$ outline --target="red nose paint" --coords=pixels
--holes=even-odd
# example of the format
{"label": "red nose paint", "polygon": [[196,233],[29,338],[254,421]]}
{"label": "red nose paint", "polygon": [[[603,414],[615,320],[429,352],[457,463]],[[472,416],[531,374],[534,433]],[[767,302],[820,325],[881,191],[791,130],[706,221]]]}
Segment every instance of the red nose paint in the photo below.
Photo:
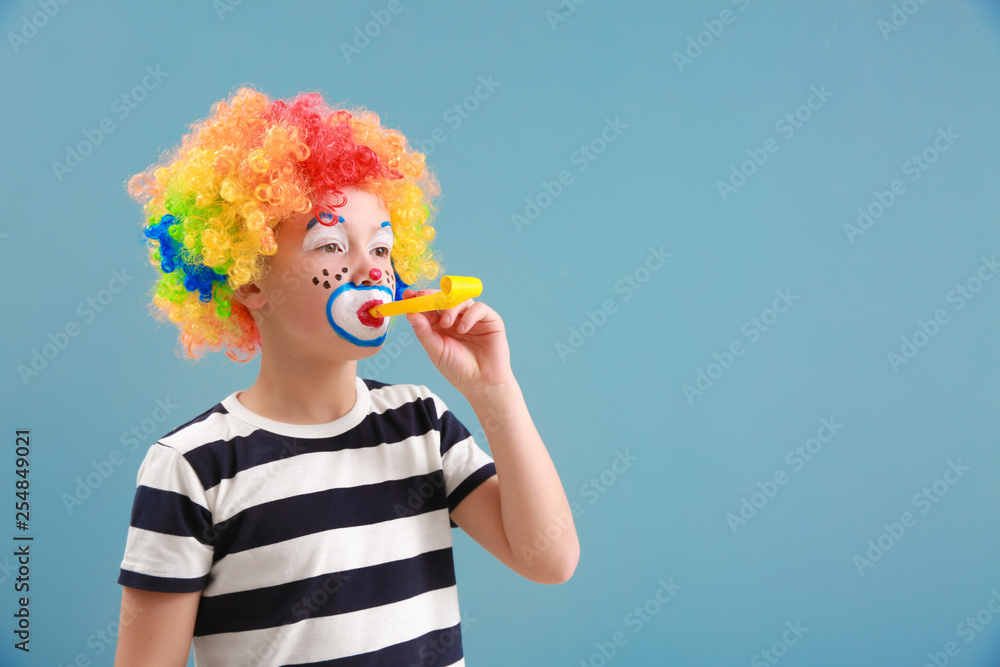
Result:
{"label": "red nose paint", "polygon": [[381,280],[382,275],[382,271],[378,268],[372,268],[369,273],[370,278],[375,281]]}

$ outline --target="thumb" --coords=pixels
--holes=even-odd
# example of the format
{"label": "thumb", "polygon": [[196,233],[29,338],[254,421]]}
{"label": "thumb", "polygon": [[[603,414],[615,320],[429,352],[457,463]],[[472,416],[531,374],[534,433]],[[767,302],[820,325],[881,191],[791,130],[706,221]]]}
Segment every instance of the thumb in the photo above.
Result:
{"label": "thumb", "polygon": [[411,325],[418,341],[432,361],[439,358],[443,345],[443,338],[441,334],[435,331],[428,318],[425,313],[408,313],[406,316],[407,320]]}
{"label": "thumb", "polygon": [[427,319],[423,313],[408,313],[404,315],[413,329],[415,335],[422,345],[426,346],[429,341],[429,337],[432,333],[431,327]]}

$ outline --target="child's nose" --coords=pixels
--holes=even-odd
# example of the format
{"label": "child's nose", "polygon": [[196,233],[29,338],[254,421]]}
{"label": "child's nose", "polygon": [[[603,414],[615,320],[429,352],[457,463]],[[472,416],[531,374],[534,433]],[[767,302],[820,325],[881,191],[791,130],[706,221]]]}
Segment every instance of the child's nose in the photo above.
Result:
{"label": "child's nose", "polygon": [[356,284],[363,286],[372,286],[380,283],[383,276],[382,270],[376,266],[374,260],[370,257],[360,262],[357,267],[355,276]]}

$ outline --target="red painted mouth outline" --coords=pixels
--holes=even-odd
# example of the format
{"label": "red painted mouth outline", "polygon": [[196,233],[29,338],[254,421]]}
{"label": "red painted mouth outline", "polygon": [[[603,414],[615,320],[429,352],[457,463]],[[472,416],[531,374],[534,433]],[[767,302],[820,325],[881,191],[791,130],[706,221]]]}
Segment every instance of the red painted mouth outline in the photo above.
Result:
{"label": "red painted mouth outline", "polygon": [[363,325],[375,328],[381,327],[384,321],[384,317],[373,317],[369,311],[372,308],[383,304],[385,302],[380,299],[371,299],[363,304],[357,311],[358,317],[360,321]]}

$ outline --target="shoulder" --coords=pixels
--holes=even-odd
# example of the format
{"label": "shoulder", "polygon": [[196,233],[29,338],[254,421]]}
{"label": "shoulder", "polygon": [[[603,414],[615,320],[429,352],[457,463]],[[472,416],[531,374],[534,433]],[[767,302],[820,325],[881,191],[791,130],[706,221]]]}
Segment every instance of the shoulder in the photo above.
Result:
{"label": "shoulder", "polygon": [[439,398],[425,385],[407,384],[390,384],[368,379],[362,379],[368,388],[373,413],[383,413],[389,410],[412,409],[422,410],[434,415],[439,414],[438,408],[442,404]]}
{"label": "shoulder", "polygon": [[[231,417],[223,402],[220,401],[201,413],[173,428],[164,435],[159,437],[158,442],[184,454],[200,441],[204,442],[223,430],[223,425],[231,422]],[[175,407],[168,398],[164,405]]]}
{"label": "shoulder", "polygon": [[[147,450],[146,461],[158,460],[163,465],[168,465],[187,475],[194,474],[205,489],[211,489],[224,477],[234,458],[231,451],[235,440],[250,437],[255,429],[237,419],[226,409],[224,401],[220,401],[201,413],[173,428],[153,442]],[[147,464],[143,463],[139,470],[140,479]],[[152,430],[143,428],[144,433],[151,436]]]}

